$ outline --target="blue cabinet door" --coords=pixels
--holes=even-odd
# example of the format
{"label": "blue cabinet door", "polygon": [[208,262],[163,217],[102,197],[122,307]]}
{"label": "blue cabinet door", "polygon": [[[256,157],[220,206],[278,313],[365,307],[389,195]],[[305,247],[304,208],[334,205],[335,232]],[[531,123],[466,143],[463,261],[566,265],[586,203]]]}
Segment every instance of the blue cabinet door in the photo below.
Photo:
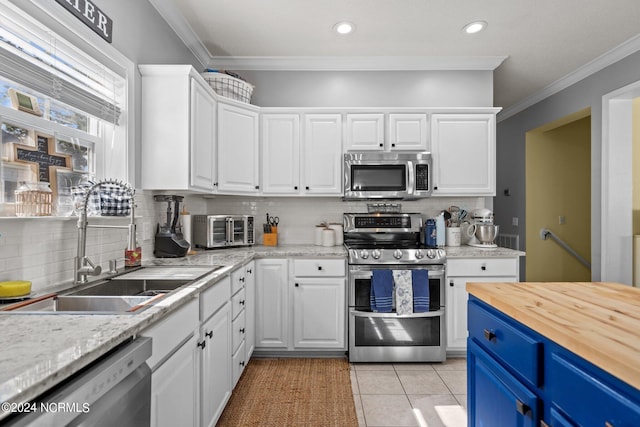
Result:
{"label": "blue cabinet door", "polygon": [[468,405],[469,427],[533,427],[538,425],[539,411],[539,398],[499,365],[496,361],[471,339],[468,339]]}

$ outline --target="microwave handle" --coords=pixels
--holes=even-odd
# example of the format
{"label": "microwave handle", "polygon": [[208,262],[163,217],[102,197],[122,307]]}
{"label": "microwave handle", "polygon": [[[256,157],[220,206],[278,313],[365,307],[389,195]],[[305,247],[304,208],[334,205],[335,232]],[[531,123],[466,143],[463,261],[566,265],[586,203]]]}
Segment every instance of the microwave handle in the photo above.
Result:
{"label": "microwave handle", "polygon": [[227,244],[233,244],[234,242],[234,222],[233,218],[229,217],[227,218],[226,219],[226,240]]}
{"label": "microwave handle", "polygon": [[408,173],[407,182],[407,194],[412,196],[415,192],[415,170],[416,164],[412,161],[408,161],[407,166],[407,175]]}

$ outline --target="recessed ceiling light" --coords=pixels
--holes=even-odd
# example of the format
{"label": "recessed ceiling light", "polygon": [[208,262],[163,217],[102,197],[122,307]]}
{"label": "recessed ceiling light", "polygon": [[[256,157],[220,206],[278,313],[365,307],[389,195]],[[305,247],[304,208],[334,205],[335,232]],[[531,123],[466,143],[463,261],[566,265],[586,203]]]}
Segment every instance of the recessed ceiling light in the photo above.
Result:
{"label": "recessed ceiling light", "polygon": [[475,21],[468,24],[463,27],[463,31],[468,34],[474,34],[479,32],[483,30],[487,27],[487,22],[483,21]]}
{"label": "recessed ceiling light", "polygon": [[353,23],[345,21],[337,23],[333,27],[333,28],[337,33],[342,34],[348,34],[354,31],[355,27]]}

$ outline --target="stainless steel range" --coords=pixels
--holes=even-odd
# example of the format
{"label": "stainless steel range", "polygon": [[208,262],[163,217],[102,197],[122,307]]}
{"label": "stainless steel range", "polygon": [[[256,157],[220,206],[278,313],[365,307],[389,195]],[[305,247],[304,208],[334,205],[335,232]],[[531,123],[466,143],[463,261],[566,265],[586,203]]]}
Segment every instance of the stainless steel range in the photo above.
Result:
{"label": "stainless steel range", "polygon": [[[345,245],[348,251],[349,270],[348,274],[349,350],[349,360],[353,362],[428,362],[445,360],[445,313],[444,286],[446,253],[441,249],[425,247],[421,242],[420,235],[423,222],[420,214],[402,213],[345,213],[343,220]],[[403,301],[401,310],[399,301],[404,299],[401,292],[406,288],[407,284],[402,277],[412,277],[413,305],[407,314],[407,300]]]}

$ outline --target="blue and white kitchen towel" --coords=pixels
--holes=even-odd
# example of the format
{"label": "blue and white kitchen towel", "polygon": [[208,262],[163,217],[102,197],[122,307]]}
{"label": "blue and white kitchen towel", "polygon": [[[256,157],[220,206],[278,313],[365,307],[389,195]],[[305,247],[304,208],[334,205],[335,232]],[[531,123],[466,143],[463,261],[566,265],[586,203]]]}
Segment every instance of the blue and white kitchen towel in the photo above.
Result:
{"label": "blue and white kitchen towel", "polygon": [[411,270],[393,270],[393,278],[395,285],[395,303],[397,315],[402,315],[413,314],[413,306],[414,302],[413,298],[412,279]]}
{"label": "blue and white kitchen towel", "polygon": [[413,307],[414,312],[428,312],[430,304],[429,279],[427,270],[412,270]]}
{"label": "blue and white kitchen towel", "polygon": [[370,303],[372,311],[381,312],[392,312],[393,302],[393,276],[391,270],[373,270],[372,275],[370,297]]}

